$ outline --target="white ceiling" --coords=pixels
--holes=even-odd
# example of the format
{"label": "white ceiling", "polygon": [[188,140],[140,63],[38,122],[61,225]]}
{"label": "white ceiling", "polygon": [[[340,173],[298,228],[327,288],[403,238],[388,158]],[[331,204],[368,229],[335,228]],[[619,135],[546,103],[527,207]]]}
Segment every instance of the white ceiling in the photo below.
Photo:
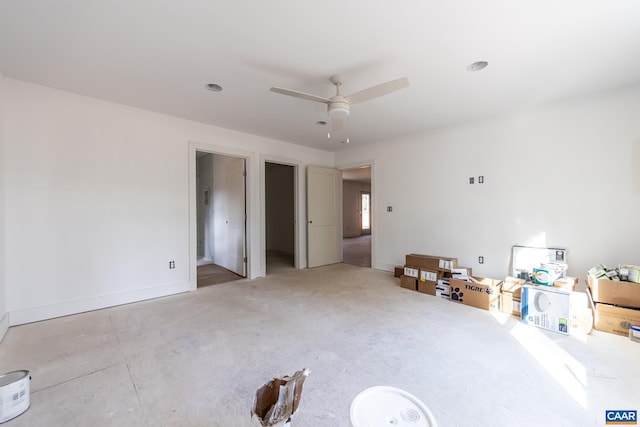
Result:
{"label": "white ceiling", "polygon": [[[547,104],[577,96],[640,82],[640,0],[450,0],[357,1],[243,0],[224,1],[166,0],[0,0],[0,68],[5,76],[232,129],[327,150],[338,150]],[[335,93],[328,77],[334,74],[344,75],[343,93],[350,94],[379,83],[406,76],[412,84],[399,92],[352,106],[347,131],[328,140],[327,129],[314,123],[327,118],[325,105],[269,92],[272,85],[328,97]],[[489,66],[481,72],[467,72],[465,67],[477,60],[489,61]],[[225,89],[220,94],[204,90],[207,83],[218,83]],[[340,144],[348,136],[351,144]]]}

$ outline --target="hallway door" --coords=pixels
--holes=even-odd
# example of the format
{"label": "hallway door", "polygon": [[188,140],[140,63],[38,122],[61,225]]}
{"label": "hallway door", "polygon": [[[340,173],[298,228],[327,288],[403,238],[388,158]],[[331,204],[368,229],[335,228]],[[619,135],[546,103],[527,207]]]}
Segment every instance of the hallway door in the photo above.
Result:
{"label": "hallway door", "polygon": [[228,245],[228,251],[227,264],[223,266],[241,276],[246,277],[246,238],[245,234],[246,226],[245,191],[245,159],[241,158],[235,158],[227,165],[226,172],[226,187],[228,206],[226,223],[227,227]]}
{"label": "hallway door", "polygon": [[341,170],[309,166],[307,170],[307,244],[308,268],[342,262],[341,244],[342,240],[341,219],[341,197],[342,175]]}

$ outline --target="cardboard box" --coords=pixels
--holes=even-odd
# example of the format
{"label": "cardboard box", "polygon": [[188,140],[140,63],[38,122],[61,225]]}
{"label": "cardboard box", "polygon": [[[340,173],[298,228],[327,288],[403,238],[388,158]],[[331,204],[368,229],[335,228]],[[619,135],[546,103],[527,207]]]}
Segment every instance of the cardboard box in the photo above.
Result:
{"label": "cardboard box", "polygon": [[409,265],[405,266],[404,267],[403,275],[415,278],[417,279],[419,276],[419,269],[418,267],[408,266]]}
{"label": "cardboard box", "polygon": [[515,296],[515,293],[511,292],[505,292],[504,290],[501,294],[501,299],[500,308],[502,312],[513,315],[520,318],[521,314],[521,300],[519,296]]}
{"label": "cardboard box", "polygon": [[520,318],[521,312],[521,290],[526,281],[512,277],[507,277],[504,281],[501,290],[501,311],[515,316]]}
{"label": "cardboard box", "polygon": [[502,281],[488,278],[474,277],[475,282],[462,281],[454,278],[450,279],[450,300],[456,302],[483,309],[493,311],[500,309],[500,294]]}
{"label": "cardboard box", "polygon": [[640,309],[626,308],[598,302],[594,302],[592,293],[588,290],[586,290],[593,308],[594,326],[596,330],[620,335],[625,337],[629,335],[630,326],[640,326]]}
{"label": "cardboard box", "polygon": [[559,289],[567,291],[575,291],[578,283],[578,278],[574,277],[565,277],[555,280],[553,286]]}
{"label": "cardboard box", "polygon": [[304,382],[310,371],[305,368],[291,376],[277,377],[266,383],[256,391],[256,394],[251,411],[251,425],[265,427],[290,427],[291,419],[299,407]]}
{"label": "cardboard box", "polygon": [[418,292],[436,296],[436,282],[429,281],[421,282],[423,281],[418,281],[417,288]]}
{"label": "cardboard box", "polygon": [[407,289],[413,290],[417,290],[417,282],[418,284],[417,278],[404,275],[402,275],[400,279],[400,286]]}
{"label": "cardboard box", "polygon": [[399,278],[404,274],[404,267],[402,266],[395,266],[394,269],[394,277]]}
{"label": "cardboard box", "polygon": [[453,268],[457,267],[457,258],[416,254],[409,254],[405,256],[405,264],[408,265],[431,270],[436,270],[449,271]]}
{"label": "cardboard box", "polygon": [[455,278],[459,280],[468,280],[469,277],[472,276],[472,268],[466,267],[457,267],[451,269],[451,277]]}
{"label": "cardboard box", "polygon": [[444,272],[437,270],[432,270],[421,268],[419,270],[419,281],[424,282],[434,282],[434,284],[439,280],[443,278],[444,276]]}
{"label": "cardboard box", "polygon": [[438,297],[447,298],[445,299],[450,299],[450,284],[448,279],[442,279],[437,282],[435,289],[435,295]]}
{"label": "cardboard box", "polygon": [[640,308],[640,284],[633,282],[616,281],[603,278],[596,279],[588,275],[587,283],[590,290],[594,302],[615,305],[623,306],[631,308]]}
{"label": "cardboard box", "polygon": [[521,319],[523,323],[535,326],[544,329],[568,335],[571,327],[571,308],[570,293],[546,286],[534,286],[526,285],[522,287],[521,300],[522,304],[521,309]]}

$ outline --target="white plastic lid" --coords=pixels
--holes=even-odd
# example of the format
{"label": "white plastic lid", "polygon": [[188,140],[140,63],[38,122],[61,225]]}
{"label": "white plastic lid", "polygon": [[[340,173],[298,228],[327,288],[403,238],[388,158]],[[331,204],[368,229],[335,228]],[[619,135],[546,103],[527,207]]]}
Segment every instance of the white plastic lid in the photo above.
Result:
{"label": "white plastic lid", "polygon": [[427,427],[438,427],[435,419],[426,405],[414,396],[407,392],[393,387],[385,386],[375,386],[367,389],[358,394],[351,404],[350,417],[353,427],[391,427],[395,426],[416,427],[420,426]]}

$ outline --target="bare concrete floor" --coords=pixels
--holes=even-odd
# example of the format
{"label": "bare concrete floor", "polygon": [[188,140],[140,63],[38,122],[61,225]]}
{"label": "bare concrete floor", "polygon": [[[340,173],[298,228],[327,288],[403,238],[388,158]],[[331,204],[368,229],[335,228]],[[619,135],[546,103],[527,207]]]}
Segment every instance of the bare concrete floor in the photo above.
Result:
{"label": "bare concrete floor", "polygon": [[400,288],[391,273],[342,264],[275,275],[251,281],[245,279],[180,295],[10,328],[0,346],[0,372],[27,368],[32,374],[31,408],[6,426],[248,426],[250,409],[256,388],[274,375],[289,374],[304,367],[310,368],[300,407],[292,426],[349,426],[349,407],[354,397],[367,386],[388,385],[404,389],[425,402],[441,426],[603,426],[605,409],[640,409],[640,345],[620,336],[597,332],[582,339],[546,332],[520,324],[515,318],[491,313]]}

